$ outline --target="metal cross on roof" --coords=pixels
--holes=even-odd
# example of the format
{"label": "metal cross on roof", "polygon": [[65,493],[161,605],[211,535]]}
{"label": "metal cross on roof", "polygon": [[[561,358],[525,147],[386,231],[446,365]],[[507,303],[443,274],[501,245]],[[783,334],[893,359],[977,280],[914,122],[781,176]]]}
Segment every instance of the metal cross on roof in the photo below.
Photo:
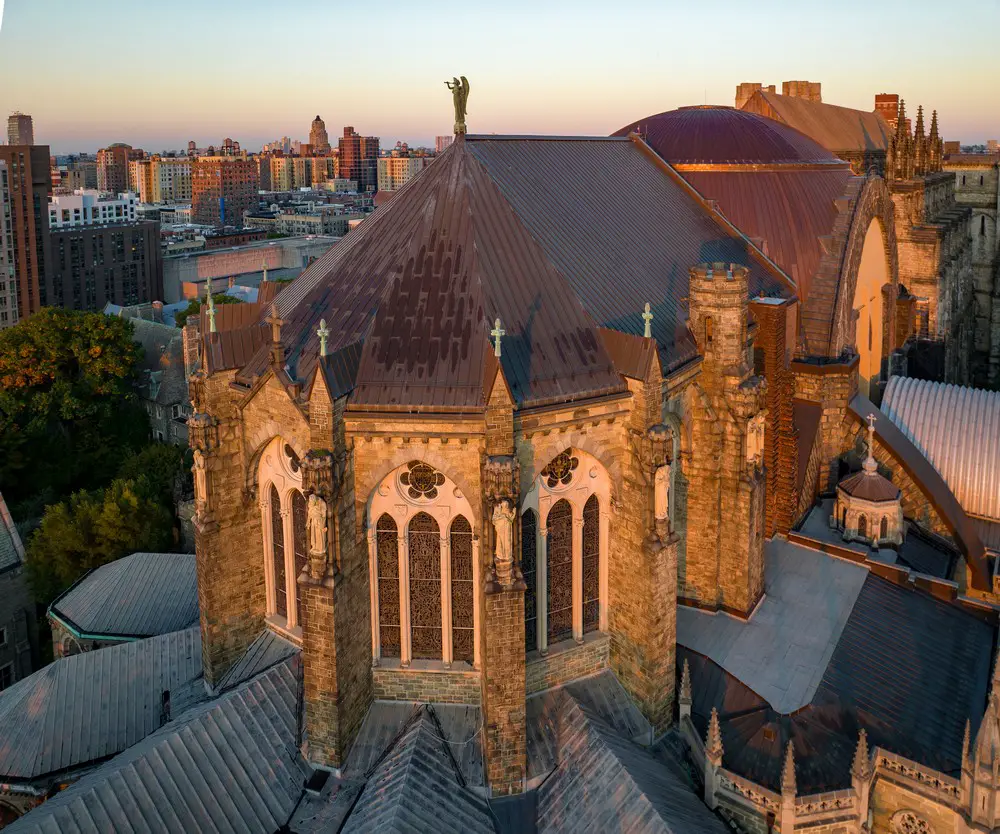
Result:
{"label": "metal cross on roof", "polygon": [[644,311],[641,318],[644,320],[644,338],[651,338],[651,323],[653,319],[653,313],[652,315],[650,304],[647,302],[644,307]]}
{"label": "metal cross on roof", "polygon": [[326,324],[325,319],[321,319],[320,325],[316,332],[320,340],[320,357],[327,357],[327,341],[330,334]]}
{"label": "metal cross on roof", "polygon": [[211,281],[208,281],[206,285],[207,314],[209,325],[209,331],[213,333],[217,332],[215,317],[216,313],[214,304],[214,300],[211,291]]}
{"label": "metal cross on roof", "polygon": [[499,358],[501,355],[501,337],[507,333],[501,326],[501,320],[498,316],[495,320],[494,328],[490,331],[490,335],[494,338],[494,348],[495,356]]}

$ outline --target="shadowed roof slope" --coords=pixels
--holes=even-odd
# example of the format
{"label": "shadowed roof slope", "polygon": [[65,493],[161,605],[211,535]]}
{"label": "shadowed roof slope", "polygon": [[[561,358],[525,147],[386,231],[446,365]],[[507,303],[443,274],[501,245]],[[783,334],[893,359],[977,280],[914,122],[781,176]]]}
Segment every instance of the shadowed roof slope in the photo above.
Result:
{"label": "shadowed roof slope", "polygon": [[757,113],[800,131],[831,152],[887,151],[892,133],[890,126],[878,113],[860,110],[758,90],[744,105],[743,111]]}
{"label": "shadowed roof slope", "polygon": [[136,553],[91,571],[51,604],[49,613],[77,633],[113,637],[149,637],[183,629],[197,622],[199,614],[197,590],[196,559],[194,554],[152,553]]}
{"label": "shadowed roof slope", "polygon": [[[599,330],[602,326],[640,337],[643,332],[642,310],[647,301],[653,308],[653,333],[667,371],[695,358],[694,343],[685,325],[689,267],[705,261],[738,262],[751,268],[751,294],[789,295],[789,280],[639,143],[628,139],[461,137],[389,204],[348,235],[277,297],[289,373],[301,380],[309,379],[317,361],[319,321],[325,319],[329,332],[327,378],[337,392],[351,391],[350,408],[478,411],[484,407],[492,350],[490,332],[497,317],[502,321],[501,369],[519,405],[539,405],[626,391]],[[248,380],[268,370],[268,350],[262,346],[240,374]]]}
{"label": "shadowed roof slope", "polygon": [[24,562],[24,547],[2,495],[0,493],[0,572],[17,567]]}

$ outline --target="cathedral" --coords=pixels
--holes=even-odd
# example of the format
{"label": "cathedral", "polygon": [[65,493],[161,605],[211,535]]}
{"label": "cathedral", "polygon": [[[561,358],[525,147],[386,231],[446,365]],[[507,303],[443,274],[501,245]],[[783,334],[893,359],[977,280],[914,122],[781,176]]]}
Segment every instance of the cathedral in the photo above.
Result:
{"label": "cathedral", "polygon": [[[200,704],[180,713],[177,690],[166,690],[161,728],[11,826],[29,832],[95,814],[106,785],[125,780],[137,799],[120,813],[134,824],[153,808],[209,830],[191,798],[172,771],[153,795],[128,774],[161,773],[165,750],[199,739],[215,778],[213,795],[254,831],[585,831],[934,834],[1000,831],[1000,689],[995,676],[1000,530],[1000,395],[950,384],[971,382],[974,329],[967,216],[942,165],[937,123],[910,136],[902,102],[893,127],[878,113],[842,117],[834,143],[789,122],[756,91],[739,108],[688,107],[640,119],[608,138],[468,135],[457,111],[455,142],[420,175],[285,288],[263,287],[255,305],[206,306],[184,335],[197,354],[189,434],[194,457]],[[884,146],[852,159],[853,125],[878,127]],[[237,734],[235,715],[258,729]]]}

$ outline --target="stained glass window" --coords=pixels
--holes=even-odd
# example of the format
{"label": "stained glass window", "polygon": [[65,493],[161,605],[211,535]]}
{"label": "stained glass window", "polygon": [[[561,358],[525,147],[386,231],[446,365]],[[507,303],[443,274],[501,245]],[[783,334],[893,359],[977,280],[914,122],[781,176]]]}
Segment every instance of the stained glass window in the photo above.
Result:
{"label": "stained glass window", "polygon": [[858,520],[858,533],[860,537],[867,537],[867,520],[865,514],[860,514]]}
{"label": "stained glass window", "polygon": [[537,565],[536,547],[537,543],[537,514],[530,509],[523,514],[521,521],[521,567],[526,587],[524,599],[525,639],[526,651],[534,651],[537,647],[537,601],[536,597]]}
{"label": "stained glass window", "polygon": [[474,592],[473,569],[472,528],[464,516],[459,515],[452,521],[450,536],[452,614],[452,652],[454,661],[474,662],[474,619],[473,596]]}
{"label": "stained glass window", "polygon": [[547,519],[547,637],[550,644],[554,643],[572,636],[573,620],[572,555],[572,512],[570,504],[565,500],[559,500],[549,511]]}
{"label": "stained glass window", "polygon": [[400,606],[398,533],[396,524],[392,517],[384,513],[378,520],[376,527],[377,555],[377,587],[378,591],[380,651],[382,657],[400,658]]}
{"label": "stained glass window", "polygon": [[599,629],[599,612],[600,510],[597,496],[592,494],[584,506],[583,517],[582,565],[583,575],[583,623],[584,633]]}
{"label": "stained glass window", "polygon": [[307,503],[301,492],[293,489],[292,498],[293,539],[294,544],[295,592],[297,624],[302,625],[303,606],[297,583],[298,576],[306,569],[307,559]]}
{"label": "stained glass window", "polygon": [[440,531],[437,523],[429,514],[420,512],[409,521],[408,531],[411,637],[412,658],[417,659],[442,659],[441,567]]}
{"label": "stained glass window", "polygon": [[888,520],[886,516],[882,516],[880,523],[880,538],[883,539],[887,538],[888,534]]}
{"label": "stained glass window", "polygon": [[541,475],[549,488],[555,488],[561,485],[564,486],[570,483],[579,464],[579,459],[571,455],[570,450],[565,450],[558,455],[541,471]]}
{"label": "stained glass window", "polygon": [[400,481],[407,489],[407,496],[412,499],[424,499],[428,501],[434,500],[438,495],[438,488],[444,484],[445,480],[444,475],[426,464],[418,461],[412,461],[407,464],[407,471],[400,474]]}
{"label": "stained glass window", "polygon": [[275,613],[286,618],[288,613],[283,521],[282,517],[280,497],[276,487],[272,484],[270,488],[270,507],[272,546],[273,572],[275,599]]}

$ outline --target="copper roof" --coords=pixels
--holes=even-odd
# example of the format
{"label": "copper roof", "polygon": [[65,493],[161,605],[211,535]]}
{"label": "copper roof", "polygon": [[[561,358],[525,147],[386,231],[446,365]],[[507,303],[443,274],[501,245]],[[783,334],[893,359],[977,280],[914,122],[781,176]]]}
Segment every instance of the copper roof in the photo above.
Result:
{"label": "copper roof", "polygon": [[665,159],[674,165],[695,164],[840,164],[836,157],[803,133],[759,115],[723,106],[697,106],[668,111],[641,119],[612,134],[623,137],[636,132]]}
{"label": "copper roof", "polygon": [[983,153],[976,154],[968,153],[961,153],[957,154],[946,154],[943,159],[943,163],[946,170],[949,166],[958,168],[965,167],[992,167],[1000,165],[1000,155]]}
{"label": "copper roof", "polygon": [[808,136],[824,148],[832,152],[887,151],[892,133],[890,126],[878,113],[858,110],[792,96],[787,96],[758,90],[744,105],[744,111],[759,114],[789,126]]}
{"label": "copper roof", "polygon": [[[322,317],[330,332],[328,352],[334,357],[353,345],[361,345],[350,406],[367,409],[479,410],[485,406],[485,387],[491,378],[491,330],[496,317],[502,321],[501,362],[504,377],[519,405],[536,405],[623,392],[626,386],[599,330],[601,326],[638,337],[643,331],[642,309],[648,301],[653,311],[652,333],[667,371],[696,357],[696,349],[687,327],[688,267],[707,260],[743,263],[750,267],[751,295],[791,295],[790,281],[637,140],[589,138],[461,137],[429,169],[289,285],[277,299],[290,373],[299,380],[309,379],[319,354],[316,330]],[[266,371],[270,359],[262,339],[254,357],[246,362],[241,375],[249,379]],[[348,391],[352,356],[343,355],[333,389]]]}
{"label": "copper roof", "polygon": [[894,501],[899,497],[900,491],[893,483],[877,472],[860,471],[846,478],[838,484],[838,488],[853,497],[863,500],[877,502]]}

